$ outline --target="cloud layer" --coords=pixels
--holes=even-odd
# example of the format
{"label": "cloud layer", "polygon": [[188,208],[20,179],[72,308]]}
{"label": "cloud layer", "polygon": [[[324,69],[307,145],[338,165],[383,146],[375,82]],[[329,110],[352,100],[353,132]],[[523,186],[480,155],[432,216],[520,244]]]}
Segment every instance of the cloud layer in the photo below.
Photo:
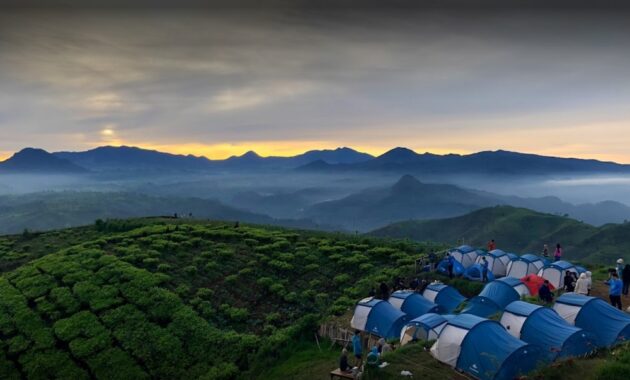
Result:
{"label": "cloud layer", "polygon": [[416,12],[296,10],[240,10],[144,12],[94,10],[90,11],[9,11],[0,13],[0,155],[28,146],[40,146],[50,150],[83,149],[102,144],[130,144],[221,157],[255,148],[265,154],[291,154],[304,149],[348,145],[379,153],[393,146],[404,145],[420,151],[465,152],[499,148],[569,156],[592,157],[630,162],[630,82],[629,15],[623,12],[446,12],[425,10]]}

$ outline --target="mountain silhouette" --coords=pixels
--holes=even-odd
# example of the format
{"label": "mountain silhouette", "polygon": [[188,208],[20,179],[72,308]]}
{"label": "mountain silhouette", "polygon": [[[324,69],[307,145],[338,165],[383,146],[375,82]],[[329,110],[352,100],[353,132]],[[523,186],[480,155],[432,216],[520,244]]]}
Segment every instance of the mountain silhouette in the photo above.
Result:
{"label": "mountain silhouette", "polygon": [[52,174],[73,173],[73,174],[86,172],[87,170],[69,161],[51,154],[42,149],[30,148],[26,148],[18,152],[8,159],[0,163],[0,172],[25,173],[39,173]]}

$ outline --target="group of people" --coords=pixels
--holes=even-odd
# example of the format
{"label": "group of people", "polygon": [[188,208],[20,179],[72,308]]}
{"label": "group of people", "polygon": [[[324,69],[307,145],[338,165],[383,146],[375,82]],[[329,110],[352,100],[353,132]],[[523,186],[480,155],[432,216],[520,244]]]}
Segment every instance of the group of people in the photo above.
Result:
{"label": "group of people", "polygon": [[409,285],[406,285],[405,280],[400,277],[396,277],[393,282],[393,286],[390,291],[390,287],[385,282],[381,282],[379,286],[379,291],[374,287],[372,287],[368,295],[370,297],[375,297],[384,300],[388,300],[392,291],[405,290],[410,290],[421,293],[425,290],[429,283],[430,282],[425,279],[420,280],[418,277],[413,278],[409,283]]}
{"label": "group of people", "polygon": [[[342,353],[339,360],[339,368],[342,372],[351,373],[356,372],[360,370],[363,362],[363,342],[360,330],[355,330],[355,333],[351,340],[354,359],[354,366],[351,366],[348,359],[348,350],[345,348],[342,349]],[[384,338],[380,338],[367,355],[367,360],[368,364],[376,364],[381,356],[393,351],[393,347]]]}

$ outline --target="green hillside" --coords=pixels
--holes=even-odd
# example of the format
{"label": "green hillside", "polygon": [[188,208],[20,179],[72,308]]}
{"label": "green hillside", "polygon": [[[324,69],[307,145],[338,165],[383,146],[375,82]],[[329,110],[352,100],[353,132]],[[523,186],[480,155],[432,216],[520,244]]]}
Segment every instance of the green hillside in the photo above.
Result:
{"label": "green hillside", "polygon": [[64,191],[60,192],[45,192],[20,195],[10,195],[0,196],[0,234],[18,233],[26,229],[33,231],[42,231],[86,225],[99,218],[135,218],[158,215],[170,216],[176,214],[187,217],[191,214],[196,218],[208,218],[216,220],[226,220],[287,226],[292,227],[317,229],[321,227],[308,221],[300,220],[281,220],[231,207],[215,200],[180,197],[157,197],[144,194],[127,192],[85,192]]}
{"label": "green hillside", "polygon": [[327,316],[345,313],[378,282],[400,275],[411,276],[415,257],[437,246],[385,241],[365,237],[306,232],[269,227],[241,226],[236,229],[232,223],[181,221],[165,219],[136,220],[100,222],[90,227],[37,234],[28,234],[0,237],[0,379],[183,379],[211,379],[254,378],[283,359],[292,345],[305,336],[311,341],[318,322]]}
{"label": "green hillside", "polygon": [[484,247],[488,240],[495,239],[500,249],[518,253],[532,252],[540,253],[544,244],[548,244],[551,250],[558,241],[563,245],[566,259],[606,264],[613,263],[619,256],[630,260],[630,223],[606,225],[598,228],[569,218],[506,206],[498,206],[475,211],[460,217],[423,221],[409,221],[396,223],[369,233],[374,236],[439,242],[453,246],[463,242],[470,245]]}

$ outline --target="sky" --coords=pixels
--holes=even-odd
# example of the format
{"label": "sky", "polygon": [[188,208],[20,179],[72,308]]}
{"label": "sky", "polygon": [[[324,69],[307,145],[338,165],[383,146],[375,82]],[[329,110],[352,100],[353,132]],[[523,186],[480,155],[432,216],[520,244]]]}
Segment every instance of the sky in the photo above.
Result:
{"label": "sky", "polygon": [[462,153],[501,149],[558,156],[592,158],[630,163],[630,13],[622,9],[419,9],[286,7],[200,7],[192,9],[30,8],[3,9],[0,13],[0,160],[29,145],[51,151],[88,149],[102,145],[131,145],[171,152],[222,158],[252,150],[262,155],[293,155],[307,150],[348,146],[377,155],[399,145],[421,152]]}

